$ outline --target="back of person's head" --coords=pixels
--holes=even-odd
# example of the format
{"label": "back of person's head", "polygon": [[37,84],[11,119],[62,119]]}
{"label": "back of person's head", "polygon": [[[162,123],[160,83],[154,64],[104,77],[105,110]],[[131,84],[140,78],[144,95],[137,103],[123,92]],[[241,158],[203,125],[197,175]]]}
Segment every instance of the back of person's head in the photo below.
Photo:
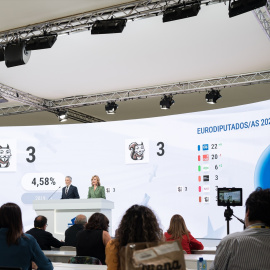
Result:
{"label": "back of person's head", "polygon": [[47,218],[44,216],[39,215],[39,216],[36,217],[34,221],[34,227],[37,228],[42,228],[47,225]]}
{"label": "back of person's head", "polygon": [[94,213],[88,220],[88,222],[85,227],[86,230],[101,230],[108,231],[109,224],[109,220],[108,219],[104,214],[98,213]]}
{"label": "back of person's head", "polygon": [[1,206],[0,211],[0,228],[8,228],[7,237],[7,241],[8,245],[14,244],[18,244],[18,242],[19,238],[23,235],[23,231],[22,216],[20,207],[17,204],[13,203],[6,203]]}
{"label": "back of person's head", "polygon": [[77,215],[74,223],[76,224],[80,224],[83,225],[87,223],[87,220],[85,215]]}
{"label": "back of person's head", "polygon": [[189,240],[189,232],[186,226],[184,219],[181,215],[175,214],[177,215],[172,216],[171,221],[170,219],[170,224],[169,228],[167,232],[172,236],[172,239],[181,239],[182,237],[182,235],[187,235],[187,236]]}
{"label": "back of person's head", "polygon": [[128,209],[124,215],[116,232],[116,238],[119,240],[120,246],[124,246],[129,243],[142,242],[150,242],[161,241],[163,237],[162,231],[160,228],[156,217],[152,210],[147,207],[140,205],[134,205]]}
{"label": "back of person's head", "polygon": [[264,223],[269,226],[270,226],[270,189],[266,189],[258,188],[253,192],[251,193],[246,201],[246,213],[249,209],[249,215],[248,217],[249,221],[260,221]]}

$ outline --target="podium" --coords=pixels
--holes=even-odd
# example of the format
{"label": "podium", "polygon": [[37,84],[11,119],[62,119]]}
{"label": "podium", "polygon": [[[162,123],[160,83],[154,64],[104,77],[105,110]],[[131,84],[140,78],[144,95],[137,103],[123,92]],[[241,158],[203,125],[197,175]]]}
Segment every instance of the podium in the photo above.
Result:
{"label": "podium", "polygon": [[80,214],[84,214],[88,219],[93,213],[101,213],[105,215],[109,220],[109,230],[110,236],[112,233],[111,229],[112,219],[112,210],[114,207],[114,202],[105,199],[99,198],[96,199],[93,198],[89,199],[77,199],[55,200],[35,200],[33,203],[33,207],[37,214],[38,215],[42,215],[46,217],[48,221],[47,231],[53,234],[53,236],[60,240],[64,240],[64,235],[65,231],[68,227],[72,225],[72,221],[76,216]]}

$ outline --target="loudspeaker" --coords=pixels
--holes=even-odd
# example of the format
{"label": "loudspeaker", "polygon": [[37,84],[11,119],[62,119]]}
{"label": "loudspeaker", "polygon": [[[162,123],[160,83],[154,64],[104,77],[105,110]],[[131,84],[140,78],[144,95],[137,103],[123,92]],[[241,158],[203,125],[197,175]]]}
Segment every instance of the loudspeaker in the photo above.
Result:
{"label": "loudspeaker", "polygon": [[25,64],[27,63],[30,57],[31,53],[31,51],[27,51],[25,47],[26,47],[26,45],[25,41],[19,41],[21,42],[7,44],[5,50],[5,63],[7,67],[11,67]]}

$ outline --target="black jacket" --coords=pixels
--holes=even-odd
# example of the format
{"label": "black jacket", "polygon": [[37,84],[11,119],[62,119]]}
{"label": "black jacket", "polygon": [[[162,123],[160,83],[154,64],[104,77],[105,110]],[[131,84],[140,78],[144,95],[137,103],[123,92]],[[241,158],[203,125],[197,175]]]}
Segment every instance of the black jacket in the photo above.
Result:
{"label": "black jacket", "polygon": [[84,229],[84,225],[80,224],[74,224],[74,225],[68,228],[65,232],[65,244],[68,246],[72,246],[76,247],[76,236],[78,232]]}
{"label": "black jacket", "polygon": [[60,248],[60,247],[65,245],[65,243],[60,241],[55,238],[54,238],[52,234],[42,229],[34,228],[33,228],[28,231],[25,233],[32,235],[37,241],[39,245],[42,250],[51,250],[51,246],[56,248]]}
{"label": "black jacket", "polygon": [[67,194],[65,194],[66,187],[62,188],[62,195],[61,199],[79,199],[80,197],[78,193],[77,187],[76,187],[72,185],[70,185],[69,189]]}

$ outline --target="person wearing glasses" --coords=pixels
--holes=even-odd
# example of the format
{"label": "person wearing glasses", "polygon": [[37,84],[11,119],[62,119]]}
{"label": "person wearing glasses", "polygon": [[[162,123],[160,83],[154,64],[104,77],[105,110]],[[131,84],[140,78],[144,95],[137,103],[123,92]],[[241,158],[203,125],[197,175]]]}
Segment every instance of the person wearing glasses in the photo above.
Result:
{"label": "person wearing glasses", "polygon": [[46,231],[47,223],[47,218],[44,216],[39,215],[39,216],[36,217],[34,221],[34,227],[25,233],[32,235],[37,241],[39,245],[42,250],[51,250],[51,247],[60,248],[60,247],[65,245],[65,242],[61,241],[57,240],[59,239],[54,238],[52,234]]}

